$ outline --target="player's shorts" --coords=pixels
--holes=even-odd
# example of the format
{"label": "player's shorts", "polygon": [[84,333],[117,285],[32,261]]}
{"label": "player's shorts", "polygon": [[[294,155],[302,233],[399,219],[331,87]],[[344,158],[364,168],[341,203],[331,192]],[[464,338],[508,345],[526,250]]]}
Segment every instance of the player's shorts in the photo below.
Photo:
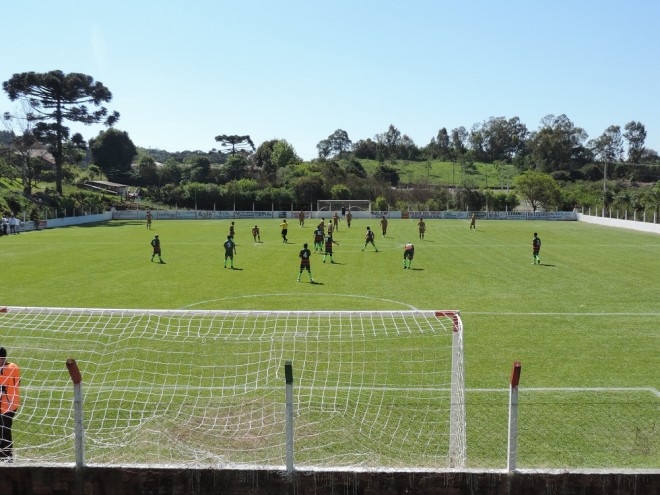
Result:
{"label": "player's shorts", "polygon": [[233,251],[226,251],[225,254],[225,258],[233,259]]}
{"label": "player's shorts", "polygon": [[414,252],[412,251],[405,251],[403,256],[405,260],[406,259],[412,260],[414,256]]}
{"label": "player's shorts", "polygon": [[309,264],[302,264],[301,262],[300,267],[300,271],[307,270],[309,272],[311,272],[311,265]]}

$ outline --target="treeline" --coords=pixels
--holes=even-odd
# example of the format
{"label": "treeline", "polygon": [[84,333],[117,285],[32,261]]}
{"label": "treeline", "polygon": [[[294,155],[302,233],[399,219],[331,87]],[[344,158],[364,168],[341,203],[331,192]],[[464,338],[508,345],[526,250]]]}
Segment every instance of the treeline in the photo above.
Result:
{"label": "treeline", "polygon": [[[137,148],[126,132],[115,128],[121,115],[103,106],[113,100],[109,88],[87,75],[56,70],[46,73],[30,72],[15,74],[2,85],[10,100],[23,103],[16,112],[3,114],[7,131],[0,132],[0,177],[22,188],[22,195],[37,206],[47,200],[32,191],[42,183],[53,183],[57,195],[64,196],[63,184],[81,184],[86,180],[102,178],[139,188],[141,198],[156,203],[208,209],[312,208],[319,199],[368,199],[377,203],[377,208],[464,209],[514,207],[519,199],[509,191],[493,190],[494,184],[511,184],[520,198],[544,208],[563,208],[576,205],[614,205],[619,199],[634,208],[656,204],[648,189],[660,180],[660,159],[657,152],[645,147],[647,132],[642,122],[630,121],[623,126],[611,125],[599,136],[591,138],[565,115],[547,115],[536,130],[530,130],[519,118],[492,117],[469,128],[439,129],[427,144],[420,146],[394,126],[370,138],[353,141],[342,128],[317,143],[318,158],[305,163],[286,139],[275,139],[255,145],[249,135],[222,134],[215,136],[216,147],[208,151],[169,151]],[[104,125],[108,128],[86,142],[80,134],[72,132],[68,125],[73,122]],[[433,181],[431,171],[443,163],[460,170],[459,179],[445,182]],[[544,200],[530,199],[518,177],[524,174],[532,192],[543,180]],[[88,199],[74,200],[83,209]],[[603,187],[593,187],[599,180]]]}

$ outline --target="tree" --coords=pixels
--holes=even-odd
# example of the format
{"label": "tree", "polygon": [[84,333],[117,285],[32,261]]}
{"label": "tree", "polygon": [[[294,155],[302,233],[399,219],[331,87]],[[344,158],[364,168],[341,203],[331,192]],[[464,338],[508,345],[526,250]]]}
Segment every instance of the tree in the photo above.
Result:
{"label": "tree", "polygon": [[566,115],[555,116],[550,114],[541,119],[541,125],[538,131],[532,133],[528,141],[528,146],[532,159],[539,171],[548,173],[561,170],[575,170],[585,165],[588,159],[584,143],[588,137],[586,132],[581,128],[574,125]]}
{"label": "tree", "polygon": [[354,158],[348,161],[345,168],[347,174],[356,176],[363,179],[367,177],[367,173],[360,161]]}
{"label": "tree", "polygon": [[241,154],[236,155],[232,155],[226,162],[223,167],[225,182],[232,181],[236,181],[241,179],[245,177],[245,172],[248,166],[248,161],[246,157]]}
{"label": "tree", "polygon": [[400,177],[398,171],[393,167],[386,165],[379,165],[374,172],[374,176],[377,180],[388,183],[392,186],[396,187],[400,181]]}
{"label": "tree", "polygon": [[319,157],[324,159],[330,157],[340,156],[351,151],[352,143],[346,131],[341,129],[338,129],[326,139],[321,141],[317,145],[317,149],[319,153]]}
{"label": "tree", "polygon": [[351,191],[346,185],[342,184],[336,184],[330,188],[330,194],[332,199],[337,200],[346,200],[350,199],[351,195]]}
{"label": "tree", "polygon": [[465,127],[461,126],[453,129],[451,133],[451,142],[452,150],[454,158],[458,157],[466,153],[466,143],[468,139],[468,133]]}
{"label": "tree", "polygon": [[313,171],[312,173],[296,179],[293,184],[293,191],[296,202],[300,205],[307,204],[313,205],[317,200],[326,197],[326,185],[322,174]]}
{"label": "tree", "polygon": [[276,140],[272,149],[271,160],[275,168],[275,170],[283,168],[290,164],[300,163],[302,160],[297,154],[294,148],[286,140],[282,139],[280,140]]}
{"label": "tree", "polygon": [[378,151],[376,142],[369,138],[368,139],[359,141],[354,144],[353,149],[353,154],[355,158],[364,159],[368,159],[373,160],[377,159],[377,155]]}
{"label": "tree", "polygon": [[390,125],[386,133],[378,134],[375,137],[377,145],[377,153],[379,161],[384,162],[385,159],[392,159],[397,158],[400,146],[402,143],[402,136],[400,131],[394,126]]}
{"label": "tree", "polygon": [[[70,142],[76,147],[82,147],[85,143],[80,134],[69,135],[70,129],[63,124],[68,121],[82,123],[86,125],[101,123],[107,126],[113,126],[119,118],[119,112],[110,113],[102,104],[112,101],[112,93],[101,82],[95,82],[91,76],[78,73],[66,74],[58,70],[45,73],[28,72],[15,74],[7,81],[3,82],[3,88],[11,101],[20,100],[27,100],[34,112],[30,118],[36,122],[34,135],[38,140],[48,145],[49,150],[55,161],[56,189],[58,193],[62,193],[63,168],[65,156],[65,143]],[[90,106],[97,109],[91,111]]]}
{"label": "tree", "polygon": [[[186,161],[188,167],[185,173],[188,182],[201,183],[205,183],[209,181],[211,166],[210,160],[206,156],[198,155],[190,156]],[[235,176],[233,179],[240,178]]]}
{"label": "tree", "polygon": [[560,199],[561,192],[557,183],[550,175],[532,170],[528,170],[514,178],[514,185],[517,193],[529,203],[534,212],[540,207],[548,209],[557,205]]}
{"label": "tree", "polygon": [[604,172],[603,175],[603,191],[607,191],[607,167],[622,159],[623,151],[623,141],[619,126],[610,125],[601,136],[596,139],[591,141],[590,144],[595,156],[603,165]]}
{"label": "tree", "polygon": [[432,145],[430,148],[432,148],[432,158],[437,158],[441,160],[448,160],[452,158],[452,153],[450,137],[446,128],[442,127],[438,132],[436,137],[431,141]]}
{"label": "tree", "polygon": [[520,122],[519,118],[515,117],[508,120],[503,117],[491,117],[489,120],[483,123],[480,129],[473,129],[474,136],[472,140],[480,145],[477,149],[482,151],[485,161],[489,163],[498,160],[506,161],[510,163],[514,158],[525,150],[528,133],[526,126]]}
{"label": "tree", "polygon": [[215,137],[215,141],[219,142],[221,147],[223,147],[225,152],[229,151],[232,156],[239,152],[248,152],[248,150],[255,151],[255,146],[249,135],[240,136],[238,135],[220,135]]}
{"label": "tree", "polygon": [[181,165],[177,161],[172,158],[168,158],[159,171],[160,181],[161,184],[167,184],[178,185],[182,182],[183,172]]}
{"label": "tree", "polygon": [[137,154],[136,147],[130,138],[127,132],[112,128],[105,131],[100,132],[96,138],[90,139],[89,144],[93,163],[99,167],[110,181],[121,182],[125,182],[131,174],[133,161]]}
{"label": "tree", "polygon": [[251,159],[257,169],[259,169],[265,180],[271,183],[275,183],[277,172],[277,167],[273,160],[273,152],[275,145],[278,141],[277,139],[267,141],[263,142],[252,156]]}
{"label": "tree", "polygon": [[625,125],[625,132],[623,135],[628,142],[628,161],[636,164],[641,162],[641,159],[644,154],[644,147],[647,134],[644,126],[641,122],[631,121]]}
{"label": "tree", "polygon": [[49,154],[47,149],[39,143],[34,134],[34,125],[30,116],[31,110],[29,104],[25,100],[22,104],[22,110],[13,114],[5,113],[4,122],[7,129],[7,167],[6,174],[16,177],[20,177],[22,183],[24,196],[32,195],[32,189],[37,183],[42,170],[48,162]]}
{"label": "tree", "polygon": [[138,158],[137,165],[137,174],[140,185],[145,186],[158,185],[160,176],[159,178],[158,168],[155,161],[151,156],[146,155],[142,155]]}

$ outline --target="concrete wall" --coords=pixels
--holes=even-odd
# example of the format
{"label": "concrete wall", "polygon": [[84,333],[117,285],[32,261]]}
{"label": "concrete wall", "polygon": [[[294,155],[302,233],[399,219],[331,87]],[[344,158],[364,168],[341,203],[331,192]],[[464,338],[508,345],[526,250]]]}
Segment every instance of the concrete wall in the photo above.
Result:
{"label": "concrete wall", "polygon": [[647,495],[660,493],[660,471],[653,473],[557,473],[450,472],[300,472],[290,475],[283,471],[245,470],[119,468],[85,468],[78,473],[74,467],[25,467],[1,466],[0,471],[0,492],[4,495],[54,495],[58,494],[113,495],[204,495],[208,494],[297,495],[351,494],[356,495],[398,494],[419,495],[431,494],[528,495],[542,494]]}
{"label": "concrete wall", "polygon": [[660,234],[660,224],[630,220],[618,219],[588,215],[578,213],[578,221],[605,226],[629,229]]}

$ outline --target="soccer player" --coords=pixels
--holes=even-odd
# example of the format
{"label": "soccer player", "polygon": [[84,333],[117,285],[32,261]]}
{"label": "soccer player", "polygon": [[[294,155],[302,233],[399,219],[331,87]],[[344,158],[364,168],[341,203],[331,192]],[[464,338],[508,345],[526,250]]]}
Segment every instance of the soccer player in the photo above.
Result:
{"label": "soccer player", "polygon": [[350,210],[350,208],[346,213],[346,220],[348,228],[350,228],[352,219],[352,214]]}
{"label": "soccer player", "polygon": [[164,263],[162,257],[161,244],[158,235],[155,235],[150,244],[151,244],[153,250],[151,258],[152,263],[153,262],[156,255],[158,256],[161,264]]}
{"label": "soccer player", "polygon": [[281,235],[284,243],[288,242],[287,236],[288,232],[288,224],[285,218],[282,223],[280,225],[281,231]]}
{"label": "soccer player", "polygon": [[385,215],[383,215],[380,221],[380,223],[382,230],[383,237],[387,234],[388,221]]}
{"label": "soccer player", "polygon": [[151,229],[153,216],[150,210],[147,210],[146,215],[146,227],[147,229]]}
{"label": "soccer player", "polygon": [[378,250],[376,246],[375,245],[374,240],[375,236],[373,231],[371,230],[369,226],[367,226],[365,236],[365,243],[362,249],[363,252],[369,243],[370,244],[374,247],[376,252],[378,252]]}
{"label": "soccer player", "polygon": [[226,240],[223,245],[225,249],[224,264],[224,268],[226,268],[228,258],[230,261],[230,268],[234,270],[234,254],[236,254],[236,246],[231,235],[228,235]]}
{"label": "soccer player", "polygon": [[319,227],[317,225],[317,229],[314,232],[314,251],[319,253],[323,252],[323,245],[324,235],[323,230]]}
{"label": "soccer player", "polygon": [[260,231],[258,226],[256,224],[252,229],[252,233],[254,241],[254,242],[258,242],[261,243],[260,235]]}
{"label": "soccer player", "polygon": [[335,263],[333,259],[333,244],[337,244],[338,245],[339,243],[333,240],[332,234],[329,232],[327,236],[325,238],[325,250],[323,258],[323,263],[327,262],[326,261],[326,257],[329,256],[330,258],[331,263]]}
{"label": "soccer player", "polygon": [[541,239],[539,238],[537,233],[535,231],[532,243],[533,249],[533,260],[532,264],[540,264],[540,260],[539,256],[541,245]]}
{"label": "soccer player", "polygon": [[418,224],[419,236],[420,240],[423,240],[424,239],[425,231],[425,223],[422,217],[419,221]]}
{"label": "soccer player", "polygon": [[300,227],[304,227],[305,216],[304,211],[300,210],[299,215],[298,213],[299,225]]}
{"label": "soccer player", "polygon": [[404,245],[403,262],[403,268],[406,269],[406,268],[410,269],[411,265],[414,255],[414,245],[409,241]]}
{"label": "soccer player", "polygon": [[472,230],[472,229],[476,230],[476,215],[474,212],[471,217],[470,225],[469,229]]}
{"label": "soccer player", "polygon": [[235,234],[235,225],[234,221],[232,221],[229,230],[229,236],[232,240],[233,241]]}
{"label": "soccer player", "polygon": [[302,250],[299,252],[300,264],[299,274],[297,280],[299,283],[303,271],[305,270],[309,273],[310,283],[314,283],[314,281],[311,272],[311,266],[310,262],[311,256],[311,252],[308,248],[308,244],[305,243]]}
{"label": "soccer player", "polygon": [[334,212],[333,215],[332,220],[333,230],[338,230],[339,224],[339,217],[337,212]]}
{"label": "soccer player", "polygon": [[7,352],[5,347],[0,347],[0,385],[2,393],[0,399],[0,460],[8,462],[12,462],[13,458],[13,446],[12,429],[13,419],[20,405],[20,368],[14,363],[7,362]]}

